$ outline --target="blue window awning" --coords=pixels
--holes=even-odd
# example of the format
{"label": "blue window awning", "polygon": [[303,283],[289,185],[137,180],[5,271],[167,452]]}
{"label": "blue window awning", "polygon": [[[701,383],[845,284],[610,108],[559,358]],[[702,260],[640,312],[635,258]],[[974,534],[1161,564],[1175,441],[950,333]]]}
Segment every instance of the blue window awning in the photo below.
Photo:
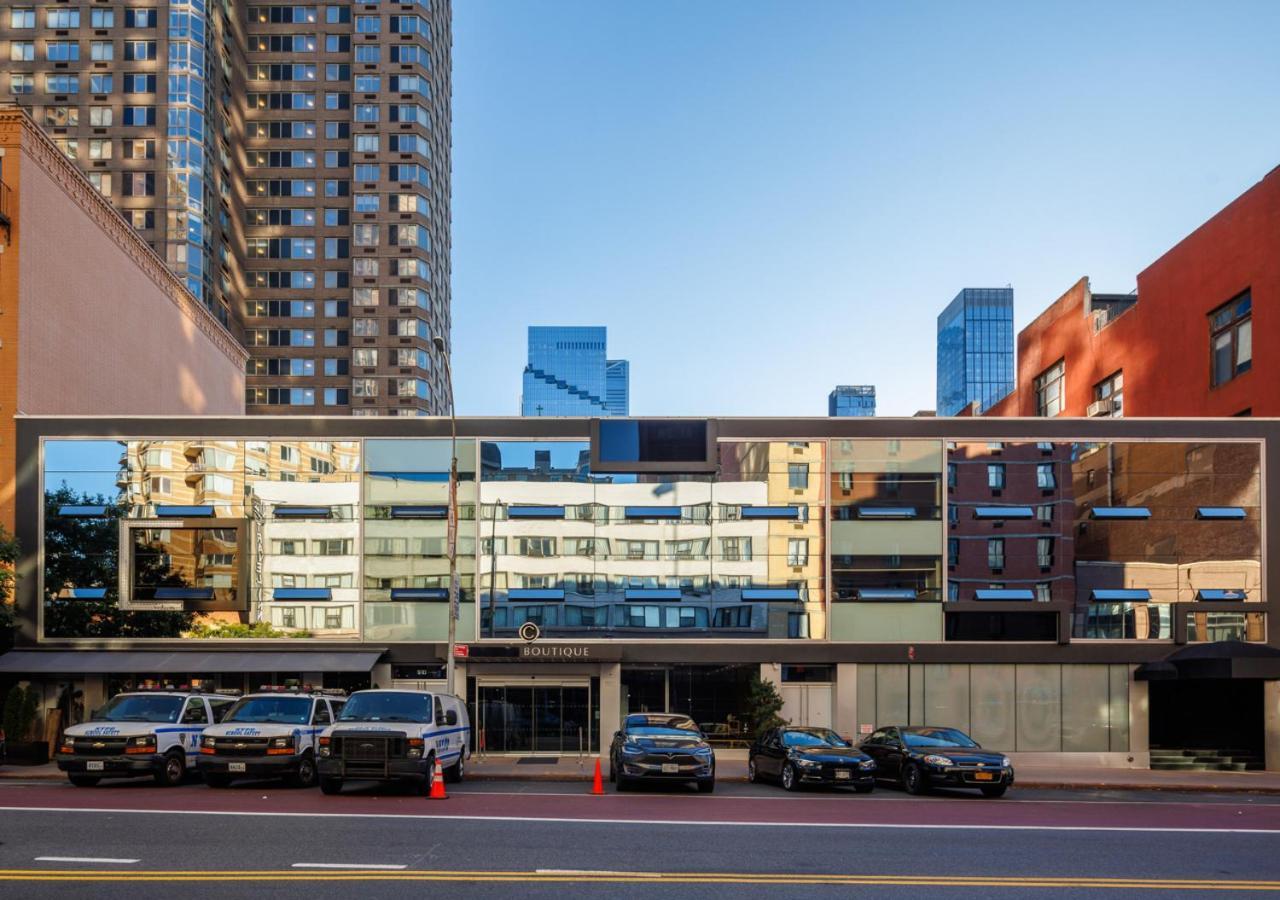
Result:
{"label": "blue window awning", "polygon": [[677,506],[626,506],[624,510],[624,518],[629,519],[680,519],[682,514],[681,507]]}
{"label": "blue window awning", "polygon": [[1196,598],[1199,601],[1240,602],[1248,600],[1247,591],[1240,589],[1201,589],[1197,591]]}
{"label": "blue window awning", "polygon": [[915,507],[863,507],[856,508],[857,519],[912,519],[917,517],[917,511]]}
{"label": "blue window awning", "polygon": [[1031,589],[1001,589],[987,588],[985,589],[977,589],[974,594],[974,599],[981,601],[1033,601],[1036,597]]}
{"label": "blue window awning", "polygon": [[1150,509],[1145,507],[1093,507],[1090,512],[1090,518],[1104,520],[1122,520],[1149,519],[1151,515]]}
{"label": "blue window awning", "polygon": [[448,519],[448,505],[398,505],[390,507],[390,517],[394,519]]}
{"label": "blue window awning", "polygon": [[742,506],[741,511],[741,518],[745,520],[752,519],[770,519],[795,520],[800,518],[801,508],[794,506]]}
{"label": "blue window awning", "polygon": [[911,601],[917,599],[917,590],[909,588],[859,588],[857,592],[857,599],[863,601]]}
{"label": "blue window awning", "polygon": [[744,588],[741,592],[741,601],[799,601],[801,592],[795,588]]}
{"label": "blue window awning", "polygon": [[1241,520],[1246,518],[1246,512],[1244,508],[1238,507],[1215,507],[1203,506],[1197,508],[1196,518],[1210,520]]}
{"label": "blue window awning", "polygon": [[1091,600],[1097,602],[1143,602],[1150,601],[1151,597],[1150,591],[1146,589],[1094,589],[1091,593]]}
{"label": "blue window awning", "polygon": [[187,518],[214,517],[214,507],[210,505],[162,505],[156,506],[156,515],[160,517],[176,517]]}
{"label": "blue window awning", "polygon": [[107,589],[104,587],[74,587],[65,589],[58,595],[60,599],[87,600],[98,600],[105,599]]}
{"label": "blue window awning", "polygon": [[63,505],[58,507],[58,516],[65,518],[99,518],[108,516],[108,507],[104,505]]}
{"label": "blue window awning", "polygon": [[1034,517],[1034,510],[1028,506],[986,506],[973,508],[973,519],[984,520],[1030,519]]}
{"label": "blue window awning", "polygon": [[287,600],[302,601],[326,601],[332,599],[332,590],[328,588],[274,588],[273,593],[273,599],[277,601]]}
{"label": "blue window awning", "polygon": [[507,598],[512,601],[563,601],[565,597],[565,589],[547,589],[526,588],[522,589],[509,589]]}
{"label": "blue window awning", "polygon": [[332,518],[332,508],[327,506],[275,506],[272,514],[276,518]]}
{"label": "blue window awning", "polygon": [[663,602],[680,601],[683,593],[678,589],[656,588],[625,589],[624,596],[625,601],[659,601]]}
{"label": "blue window awning", "polygon": [[392,588],[390,592],[390,599],[394,601],[409,601],[430,602],[447,601],[449,597],[447,588]]}
{"label": "blue window awning", "polygon": [[530,505],[532,506],[515,506],[509,507],[507,513],[509,519],[564,519],[566,514],[565,506]]}

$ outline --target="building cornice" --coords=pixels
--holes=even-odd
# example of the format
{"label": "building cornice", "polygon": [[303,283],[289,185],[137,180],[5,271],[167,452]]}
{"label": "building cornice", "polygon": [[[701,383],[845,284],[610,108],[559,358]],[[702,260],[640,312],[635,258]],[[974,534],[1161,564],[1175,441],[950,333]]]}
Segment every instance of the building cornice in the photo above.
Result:
{"label": "building cornice", "polygon": [[153,282],[188,319],[229,359],[242,369],[250,354],[243,346],[192,293],[149,244],[144,241],[116,209],[89,181],[86,175],[62,153],[55,143],[34,121],[24,109],[17,107],[0,107],[0,144],[19,148],[45,171],[66,195],[82,209]]}

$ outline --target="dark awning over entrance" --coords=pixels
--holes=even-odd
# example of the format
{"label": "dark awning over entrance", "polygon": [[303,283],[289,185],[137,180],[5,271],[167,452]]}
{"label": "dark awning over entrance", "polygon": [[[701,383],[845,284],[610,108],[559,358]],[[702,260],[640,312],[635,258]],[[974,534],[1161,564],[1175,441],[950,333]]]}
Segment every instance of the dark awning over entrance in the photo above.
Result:
{"label": "dark awning over entrance", "polygon": [[0,655],[0,673],[19,674],[122,674],[145,673],[238,673],[272,671],[305,672],[368,672],[384,652],[381,648],[364,651],[321,650],[317,651],[191,651],[75,650],[40,651],[16,650]]}
{"label": "dark awning over entrance", "polygon": [[1273,680],[1280,679],[1280,650],[1266,645],[1236,641],[1222,641],[1187,646],[1169,655],[1165,660],[1143,664],[1136,669],[1134,677],[1139,681],[1206,679],[1258,679]]}

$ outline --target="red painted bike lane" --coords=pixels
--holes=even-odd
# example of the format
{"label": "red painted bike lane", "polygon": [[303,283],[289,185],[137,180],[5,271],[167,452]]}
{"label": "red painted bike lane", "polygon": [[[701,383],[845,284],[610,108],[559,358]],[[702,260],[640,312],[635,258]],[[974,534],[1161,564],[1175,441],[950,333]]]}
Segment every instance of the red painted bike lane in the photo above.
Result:
{"label": "red painted bike lane", "polygon": [[465,785],[452,788],[449,799],[433,801],[421,796],[359,790],[329,797],[314,791],[243,787],[217,791],[200,785],[167,790],[149,786],[111,785],[82,790],[51,783],[0,789],[0,808],[111,810],[168,812],[369,816],[380,815],[514,819],[637,821],[886,827],[996,827],[1160,830],[1164,829],[1280,831],[1280,804],[1251,804],[1246,797],[1235,803],[1084,801],[986,800],[963,797],[930,798],[833,796],[828,794],[780,799],[737,796],[724,797],[672,794],[591,795],[480,792],[468,793]]}

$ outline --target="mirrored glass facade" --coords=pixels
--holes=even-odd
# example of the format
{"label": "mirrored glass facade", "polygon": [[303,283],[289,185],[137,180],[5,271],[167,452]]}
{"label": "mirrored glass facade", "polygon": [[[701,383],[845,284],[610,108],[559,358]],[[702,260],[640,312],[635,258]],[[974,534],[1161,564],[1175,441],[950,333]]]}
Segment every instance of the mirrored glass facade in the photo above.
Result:
{"label": "mirrored glass facade", "polygon": [[981,414],[1014,389],[1013,288],[964,288],[937,318],[937,382],[936,415],[955,416],[975,401]]}

